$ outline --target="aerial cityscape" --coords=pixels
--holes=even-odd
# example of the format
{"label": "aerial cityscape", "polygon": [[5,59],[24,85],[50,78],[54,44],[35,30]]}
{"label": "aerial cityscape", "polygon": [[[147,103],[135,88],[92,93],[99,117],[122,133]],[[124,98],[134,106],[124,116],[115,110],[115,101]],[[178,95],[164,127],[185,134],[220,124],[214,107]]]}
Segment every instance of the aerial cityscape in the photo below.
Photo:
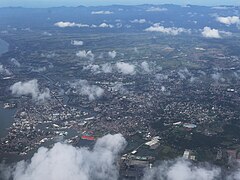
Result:
{"label": "aerial cityscape", "polygon": [[210,6],[162,4],[158,5],[144,4],[142,5],[120,5],[67,7],[63,6],[47,8],[0,7],[0,164],[0,179],[7,180],[77,180],[132,180],[240,180],[240,31],[240,7],[232,5]]}

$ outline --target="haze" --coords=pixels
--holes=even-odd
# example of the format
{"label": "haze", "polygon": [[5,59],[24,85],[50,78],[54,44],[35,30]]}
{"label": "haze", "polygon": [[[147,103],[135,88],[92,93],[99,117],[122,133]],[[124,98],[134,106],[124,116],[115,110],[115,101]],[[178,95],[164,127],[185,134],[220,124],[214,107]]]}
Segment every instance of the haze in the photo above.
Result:
{"label": "haze", "polygon": [[14,6],[31,7],[42,7],[71,6],[80,6],[78,5],[93,6],[105,5],[120,4],[129,5],[144,4],[148,3],[149,4],[166,4],[164,3],[171,4],[178,4],[183,5],[187,4],[198,5],[210,6],[223,5],[240,5],[240,4],[239,0],[224,0],[220,1],[216,0],[211,1],[201,0],[150,0],[146,2],[147,1],[141,0],[136,1],[130,0],[107,0],[103,1],[89,0],[81,0],[81,2],[78,0],[1,0],[0,5],[0,7]]}

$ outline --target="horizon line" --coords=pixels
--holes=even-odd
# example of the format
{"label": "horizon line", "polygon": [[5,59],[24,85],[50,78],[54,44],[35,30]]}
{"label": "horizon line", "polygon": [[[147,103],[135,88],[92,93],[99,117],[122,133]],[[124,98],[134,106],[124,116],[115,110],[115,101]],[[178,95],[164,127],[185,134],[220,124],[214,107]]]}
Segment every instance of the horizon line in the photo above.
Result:
{"label": "horizon line", "polygon": [[93,7],[101,7],[118,6],[141,6],[146,5],[159,6],[170,5],[183,6],[181,7],[188,6],[193,6],[210,7],[239,7],[240,5],[223,5],[225,4],[219,5],[207,5],[193,4],[189,4],[189,3],[184,5],[171,3],[156,4],[150,3],[152,4],[117,4],[101,5],[81,5],[69,6],[65,5],[55,6],[43,7],[39,7],[31,6],[33,7],[21,6],[1,6],[0,4],[0,8],[24,8],[35,9],[39,8],[40,9],[55,8],[59,8],[64,7],[69,8],[86,7],[86,8]]}

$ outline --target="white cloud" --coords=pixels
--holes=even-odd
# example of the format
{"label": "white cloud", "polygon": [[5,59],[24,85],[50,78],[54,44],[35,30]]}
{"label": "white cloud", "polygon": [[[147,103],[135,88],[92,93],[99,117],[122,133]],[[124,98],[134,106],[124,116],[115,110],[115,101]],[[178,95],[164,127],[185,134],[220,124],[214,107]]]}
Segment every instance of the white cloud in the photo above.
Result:
{"label": "white cloud", "polygon": [[129,64],[130,63],[121,62],[117,62],[116,65],[116,69],[117,67],[118,71],[126,75],[128,74],[130,75],[134,75],[136,73],[135,69],[135,65]]}
{"label": "white cloud", "polygon": [[229,175],[228,175],[226,179],[229,180],[239,180],[240,178],[240,168],[238,167],[236,171],[233,172]]}
{"label": "white cloud", "polygon": [[107,63],[106,63],[102,65],[102,71],[105,73],[112,73],[113,69],[111,64]]}
{"label": "white cloud", "polygon": [[0,32],[0,33],[4,34],[8,34],[8,32],[9,31],[3,30],[1,31]]}
{"label": "white cloud", "polygon": [[167,80],[168,79],[168,75],[160,74],[156,74],[155,76],[157,80],[164,81],[162,80]]}
{"label": "white cloud", "polygon": [[209,27],[204,27],[203,31],[202,32],[203,37],[210,38],[221,38],[221,37],[218,30],[216,29],[212,29]]}
{"label": "white cloud", "polygon": [[220,35],[223,36],[231,36],[233,34],[231,32],[223,31],[219,31]]}
{"label": "white cloud", "polygon": [[199,166],[195,165],[188,161],[181,159],[179,159],[175,161],[165,161],[160,165],[158,166],[148,170],[145,174],[143,180],[160,180],[164,179],[169,180],[213,180],[220,179],[221,175],[221,169],[216,167],[212,167],[208,165],[203,166]]}
{"label": "white cloud", "polygon": [[54,52],[49,52],[51,53],[41,53],[41,57],[48,58],[53,58],[57,56],[58,55]]}
{"label": "white cloud", "polygon": [[99,73],[100,72],[99,69],[100,69],[99,65],[89,64],[91,65],[84,66],[83,69],[86,70],[90,70],[95,73]]}
{"label": "white cloud", "polygon": [[[5,171],[0,175],[4,175],[5,179],[22,180],[44,180],[42,179],[51,180],[96,180],[94,179],[103,180],[115,180],[119,179],[119,170],[118,161],[122,152],[126,146],[127,142],[121,134],[112,135],[108,134],[103,137],[98,139],[92,149],[90,149],[83,147],[79,148],[63,143],[57,143],[51,148],[41,147],[33,156],[30,161],[23,161],[19,162],[13,167],[6,167],[1,164],[0,166],[0,170]],[[218,180],[222,179],[231,180],[239,180],[240,175],[239,166],[238,164],[235,171],[227,171],[213,165],[207,163],[195,162],[190,161],[180,158],[172,160],[161,161],[159,165],[151,168],[146,168],[142,180]]]}
{"label": "white cloud", "polygon": [[72,40],[71,43],[72,45],[77,46],[82,46],[84,44],[83,41],[77,40]]}
{"label": "white cloud", "polygon": [[139,51],[137,47],[134,47],[134,51],[135,53],[139,53]]}
{"label": "white cloud", "polygon": [[76,81],[72,83],[70,83],[70,86],[75,89],[77,93],[81,95],[88,96],[89,100],[91,101],[96,99],[97,98],[101,97],[104,93],[104,89],[103,89],[100,87],[95,85],[91,85],[87,82],[89,81],[83,80],[79,80],[77,81]]}
{"label": "white cloud", "polygon": [[182,80],[185,79],[186,79],[186,77],[190,76],[191,78],[192,75],[187,68],[183,68],[185,69],[180,69],[178,72],[178,74]]}
{"label": "white cloud", "polygon": [[39,88],[38,81],[35,79],[32,80],[24,82],[20,82],[22,81],[16,83],[11,86],[10,85],[10,89],[13,95],[21,96],[22,95],[31,95],[33,100],[38,101],[44,101],[50,98],[50,90],[47,88],[46,88],[42,91],[41,92]]}
{"label": "white cloud", "polygon": [[92,11],[91,14],[96,15],[102,14],[105,15],[113,14],[113,12],[111,11]]}
{"label": "white cloud", "polygon": [[72,22],[65,22],[61,21],[54,24],[54,25],[61,28],[72,27],[79,27],[80,28],[85,27],[89,27],[89,25],[88,24],[84,24]]}
{"label": "white cloud", "polygon": [[166,91],[166,87],[165,86],[161,86],[161,91],[164,92]]}
{"label": "white cloud", "polygon": [[237,24],[235,25],[240,24],[240,18],[237,16],[230,16],[226,17],[218,17],[215,19],[219,22],[229,26],[230,25],[235,24]]}
{"label": "white cloud", "polygon": [[220,82],[218,81],[224,82],[225,80],[220,73],[216,72],[217,73],[211,74],[212,79],[216,82]]}
{"label": "white cloud", "polygon": [[212,9],[222,10],[226,10],[232,7],[220,6],[216,6],[211,8]]}
{"label": "white cloud", "polygon": [[123,83],[119,82],[117,83],[111,88],[113,92],[114,91],[117,91],[122,94],[127,94],[128,92],[128,91],[123,85]]}
{"label": "white cloud", "polygon": [[90,70],[95,73],[112,73],[113,69],[112,65],[110,63],[106,63],[101,65],[90,64],[86,66],[83,67],[84,70]]}
{"label": "white cloud", "polygon": [[145,11],[150,12],[161,12],[169,10],[166,8],[155,7],[151,7],[149,8]]}
{"label": "white cloud", "polygon": [[42,147],[35,153],[30,162],[22,161],[18,163],[12,173],[14,180],[44,180],[42,179],[51,180],[89,180],[93,179],[104,180],[117,180],[119,175],[117,163],[118,158],[120,154],[126,146],[126,141],[121,134],[116,134],[114,135],[107,135],[103,137],[98,139],[92,150],[85,148],[77,148],[67,144],[57,143],[50,149]]}
{"label": "white cloud", "polygon": [[47,33],[46,31],[42,33],[43,35],[48,36],[52,36],[52,34],[48,32]]}
{"label": "white cloud", "polygon": [[150,32],[159,32],[164,33],[170,35],[177,35],[181,33],[190,33],[190,30],[187,30],[183,28],[175,28],[177,27],[165,28],[164,26],[160,26],[160,25],[161,24],[158,23],[154,24],[155,25],[148,27],[150,28],[145,29],[145,31]]}
{"label": "white cloud", "polygon": [[60,21],[62,22],[58,22],[53,25],[63,28],[68,27],[73,27],[77,25],[73,22],[74,23],[70,22],[64,22]]}
{"label": "white cloud", "polygon": [[122,28],[123,26],[123,24],[121,23],[117,23],[115,24],[116,28]]}
{"label": "white cloud", "polygon": [[146,72],[148,73],[151,72],[149,65],[146,61],[143,61],[141,64],[141,68]]}
{"label": "white cloud", "polygon": [[104,23],[103,23],[98,26],[101,28],[113,28],[114,26],[110,24]]}
{"label": "white cloud", "polygon": [[116,51],[109,51],[108,54],[108,56],[112,58],[113,59],[116,57],[117,53]]}
{"label": "white cloud", "polygon": [[79,51],[76,53],[76,57],[77,56],[81,58],[85,58],[90,60],[94,60],[94,53],[93,55],[92,51],[88,51],[82,50],[83,51]]}
{"label": "white cloud", "polygon": [[12,73],[6,68],[1,64],[0,65],[0,74],[7,75],[11,75]]}
{"label": "white cloud", "polygon": [[48,99],[50,99],[51,95],[50,97],[50,90],[47,88],[45,88],[43,92],[42,90],[42,92],[38,94],[37,100],[41,102],[43,102]]}
{"label": "white cloud", "polygon": [[15,58],[11,58],[11,60],[10,60],[13,65],[17,67],[20,67],[21,65]]}
{"label": "white cloud", "polygon": [[142,24],[147,22],[146,19],[135,19],[129,22],[134,23],[138,23]]}

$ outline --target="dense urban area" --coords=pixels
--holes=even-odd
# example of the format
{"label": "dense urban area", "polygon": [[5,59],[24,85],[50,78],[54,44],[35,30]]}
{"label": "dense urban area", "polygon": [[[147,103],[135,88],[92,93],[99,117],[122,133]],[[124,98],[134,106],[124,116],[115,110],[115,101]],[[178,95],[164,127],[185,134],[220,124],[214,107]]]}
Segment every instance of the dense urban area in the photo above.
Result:
{"label": "dense urban area", "polygon": [[[240,157],[240,64],[239,7],[203,7],[191,6],[185,7],[170,5],[157,6],[144,5],[138,6],[88,7],[40,9],[37,13],[33,9],[9,8],[0,8],[0,19],[7,19],[0,23],[0,37],[9,49],[0,55],[0,92],[1,112],[12,113],[9,126],[2,130],[0,142],[0,160],[12,163],[17,160],[28,159],[42,146],[51,147],[57,142],[63,142],[78,147],[86,146],[91,148],[98,139],[108,134],[122,134],[127,141],[127,145],[118,160],[121,177],[138,179],[142,177],[145,168],[150,168],[162,160],[168,160],[181,157],[195,163],[208,162],[226,169],[234,168]],[[39,15],[36,21],[26,16],[30,14]],[[21,22],[17,21],[18,16],[29,20]],[[223,21],[226,17],[231,18],[235,17],[235,21]],[[14,10],[14,17],[7,16]],[[181,12],[182,17],[173,16]],[[179,22],[178,18],[183,18],[185,22]],[[57,16],[66,11],[66,15]],[[84,12],[78,20],[75,16],[79,16]],[[90,19],[87,24],[86,18]]]}

